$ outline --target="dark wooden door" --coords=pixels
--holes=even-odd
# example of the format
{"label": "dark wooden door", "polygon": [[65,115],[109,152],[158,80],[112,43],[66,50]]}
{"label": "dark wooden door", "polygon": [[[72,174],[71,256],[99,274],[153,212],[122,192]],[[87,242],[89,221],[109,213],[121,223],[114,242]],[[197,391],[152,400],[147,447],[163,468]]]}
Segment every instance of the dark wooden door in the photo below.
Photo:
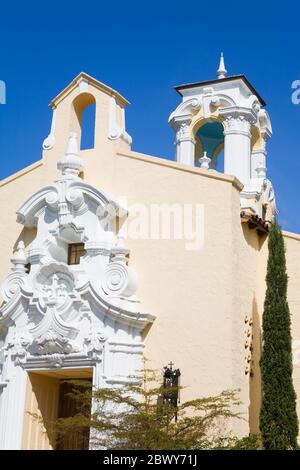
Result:
{"label": "dark wooden door", "polygon": [[[85,386],[80,386],[80,379],[71,379],[70,381],[64,380],[60,383],[59,399],[58,418],[66,418],[74,416],[78,413],[84,413],[85,416],[89,416],[91,411],[91,403],[84,403],[83,407],[81,404],[70,395],[74,390],[75,387],[84,393],[87,390],[86,383],[90,382],[92,389],[92,381],[84,378]],[[68,432],[58,436],[55,450],[89,450],[89,429],[86,427],[68,427]]]}

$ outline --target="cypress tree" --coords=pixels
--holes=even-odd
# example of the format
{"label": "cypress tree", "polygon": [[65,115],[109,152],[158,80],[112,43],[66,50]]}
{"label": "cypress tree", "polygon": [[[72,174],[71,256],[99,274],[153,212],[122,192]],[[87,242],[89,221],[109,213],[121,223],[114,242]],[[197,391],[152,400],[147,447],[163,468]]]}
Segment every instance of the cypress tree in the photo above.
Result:
{"label": "cypress tree", "polygon": [[263,322],[263,345],[260,363],[262,378],[262,404],[260,414],[260,427],[263,445],[266,450],[286,449],[297,449],[298,422],[296,408],[296,396],[292,379],[292,358],[290,313],[287,298],[287,292],[288,278],[286,270],[286,263],[284,242],[280,227],[275,222],[270,228],[268,244],[269,251],[266,280],[267,287],[264,305]]}

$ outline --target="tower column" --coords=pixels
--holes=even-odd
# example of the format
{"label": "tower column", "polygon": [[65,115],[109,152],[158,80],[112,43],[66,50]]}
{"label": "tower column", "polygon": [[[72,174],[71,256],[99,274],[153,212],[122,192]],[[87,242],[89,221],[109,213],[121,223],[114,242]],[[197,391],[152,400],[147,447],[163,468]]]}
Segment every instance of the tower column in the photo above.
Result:
{"label": "tower column", "polygon": [[266,157],[267,153],[266,148],[267,142],[272,134],[272,130],[270,124],[267,119],[265,110],[261,110],[260,113],[261,129],[260,131],[262,140],[261,147],[256,150],[252,150],[251,161],[251,172],[252,178],[262,177],[262,176],[266,177],[266,169],[267,171],[266,162]]}
{"label": "tower column", "polygon": [[191,134],[189,126],[190,122],[186,120],[181,122],[180,123],[176,133],[176,161],[190,166],[194,166],[195,152],[195,140]]}
{"label": "tower column", "polygon": [[255,178],[259,177],[259,174],[264,174],[266,177],[266,150],[264,149],[260,149],[252,151],[251,158],[251,178]]}
{"label": "tower column", "polygon": [[224,119],[224,134],[225,138],[224,143],[224,173],[236,176],[244,185],[248,183],[251,177],[251,126],[257,119],[256,113],[252,109],[233,107],[220,110],[220,114]]}

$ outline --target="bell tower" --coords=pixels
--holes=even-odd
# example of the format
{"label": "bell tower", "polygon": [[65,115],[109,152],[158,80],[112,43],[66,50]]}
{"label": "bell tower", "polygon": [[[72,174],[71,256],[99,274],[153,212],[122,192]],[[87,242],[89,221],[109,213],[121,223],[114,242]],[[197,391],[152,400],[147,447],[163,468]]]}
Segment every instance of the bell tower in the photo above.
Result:
{"label": "bell tower", "polygon": [[[170,116],[169,122],[176,134],[176,162],[192,166],[198,166],[206,171],[224,171],[225,174],[235,176],[244,186],[241,196],[241,204],[243,209],[248,208],[262,216],[263,211],[262,204],[256,204],[267,187],[266,170],[266,144],[272,133],[271,123],[268,114],[265,109],[266,103],[253,86],[244,75],[237,75],[227,76],[223,54],[222,53],[216,79],[205,81],[180,85],[175,88],[183,100]],[[223,153],[224,163],[219,164]],[[277,210],[273,203],[273,212]]]}

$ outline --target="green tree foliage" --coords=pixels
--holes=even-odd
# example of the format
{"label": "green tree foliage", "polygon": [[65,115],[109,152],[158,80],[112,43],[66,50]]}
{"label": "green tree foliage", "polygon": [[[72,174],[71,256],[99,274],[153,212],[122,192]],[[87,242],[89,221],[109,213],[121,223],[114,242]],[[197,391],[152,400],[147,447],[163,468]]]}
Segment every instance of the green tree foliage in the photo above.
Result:
{"label": "green tree foliage", "polygon": [[[77,437],[81,434],[86,436],[86,429],[90,429],[90,438],[93,447],[117,450],[141,450],[212,449],[247,448],[249,444],[253,449],[254,443],[253,439],[240,441],[231,436],[229,429],[233,419],[242,419],[236,410],[239,404],[233,391],[225,391],[217,396],[195,399],[179,405],[176,410],[178,420],[175,420],[175,407],[161,398],[171,391],[158,385],[161,380],[153,370],[144,369],[141,376],[133,378],[130,384],[117,388],[105,388],[91,391],[88,383],[85,391],[81,382],[78,389],[74,380],[74,388],[71,393],[73,399],[80,404],[77,408],[78,412],[72,417],[58,419],[55,423],[55,430],[59,440],[64,441],[66,434],[70,440],[70,433],[74,433]],[[93,398],[93,410],[90,416],[85,412],[87,403],[91,404],[91,394]]]}
{"label": "green tree foliage", "polygon": [[296,449],[297,445],[298,425],[296,410],[296,398],[292,378],[292,359],[290,314],[287,299],[287,292],[288,278],[286,270],[286,264],[284,242],[280,228],[275,222],[270,229],[268,244],[269,252],[266,281],[267,287],[264,306],[263,321],[263,348],[260,362],[262,378],[262,387],[263,395],[260,416],[260,427],[264,449],[268,450],[283,449]]}

